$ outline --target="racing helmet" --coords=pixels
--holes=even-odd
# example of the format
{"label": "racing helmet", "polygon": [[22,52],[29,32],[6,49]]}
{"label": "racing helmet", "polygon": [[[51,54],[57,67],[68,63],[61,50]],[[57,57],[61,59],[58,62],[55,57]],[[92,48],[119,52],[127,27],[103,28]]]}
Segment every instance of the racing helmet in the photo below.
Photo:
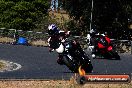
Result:
{"label": "racing helmet", "polygon": [[96,34],[96,29],[91,29],[90,32],[90,34]]}
{"label": "racing helmet", "polygon": [[95,29],[91,29],[90,31],[90,35],[93,36],[97,34],[97,30]]}
{"label": "racing helmet", "polygon": [[50,35],[54,35],[58,33],[59,31],[56,25],[54,24],[52,24],[48,26],[48,34]]}

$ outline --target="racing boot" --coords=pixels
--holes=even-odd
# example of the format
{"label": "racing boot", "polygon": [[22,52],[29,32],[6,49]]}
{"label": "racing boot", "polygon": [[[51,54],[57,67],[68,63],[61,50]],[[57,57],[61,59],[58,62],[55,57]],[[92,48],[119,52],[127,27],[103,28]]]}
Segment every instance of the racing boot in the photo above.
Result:
{"label": "racing boot", "polygon": [[92,58],[95,59],[96,58],[96,54],[95,56],[96,49],[94,47],[92,50]]}
{"label": "racing boot", "polygon": [[95,59],[96,57],[96,56],[93,52],[92,54],[92,58]]}

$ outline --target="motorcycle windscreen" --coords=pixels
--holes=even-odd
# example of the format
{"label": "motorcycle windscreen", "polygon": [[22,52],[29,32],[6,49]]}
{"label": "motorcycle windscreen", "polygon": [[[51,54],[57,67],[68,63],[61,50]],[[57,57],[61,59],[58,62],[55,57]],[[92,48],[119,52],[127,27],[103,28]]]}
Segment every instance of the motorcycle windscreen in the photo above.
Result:
{"label": "motorcycle windscreen", "polygon": [[104,46],[108,46],[108,43],[105,37],[103,36],[99,36],[98,39],[98,43],[102,44],[102,45],[98,45],[101,49],[101,46],[103,45]]}
{"label": "motorcycle windscreen", "polygon": [[105,38],[108,43],[109,45],[111,41],[110,38],[106,37]]}

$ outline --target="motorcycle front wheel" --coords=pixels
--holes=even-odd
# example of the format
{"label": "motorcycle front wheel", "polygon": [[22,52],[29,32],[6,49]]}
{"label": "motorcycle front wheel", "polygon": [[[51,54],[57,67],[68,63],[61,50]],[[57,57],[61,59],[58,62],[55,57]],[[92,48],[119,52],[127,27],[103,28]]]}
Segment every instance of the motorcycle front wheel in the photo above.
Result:
{"label": "motorcycle front wheel", "polygon": [[86,63],[88,64],[83,64],[82,67],[82,69],[84,69],[86,73],[92,73],[93,69],[93,65],[90,63]]}
{"label": "motorcycle front wheel", "polygon": [[77,64],[71,60],[66,57],[63,58],[64,65],[66,65],[69,69],[71,71],[74,73],[78,73],[78,64]]}
{"label": "motorcycle front wheel", "polygon": [[110,51],[108,56],[116,60],[120,60],[120,57],[118,53],[112,50],[113,51]]}

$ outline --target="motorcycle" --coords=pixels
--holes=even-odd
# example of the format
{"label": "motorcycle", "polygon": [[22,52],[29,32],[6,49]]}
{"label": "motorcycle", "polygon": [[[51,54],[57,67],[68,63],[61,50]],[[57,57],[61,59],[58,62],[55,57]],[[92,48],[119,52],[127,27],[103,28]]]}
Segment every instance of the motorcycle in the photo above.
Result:
{"label": "motorcycle", "polygon": [[[93,67],[91,61],[88,56],[82,49],[80,46],[80,44],[75,41],[66,41],[66,39],[64,43],[64,39],[62,43],[61,39],[60,41],[58,37],[52,36],[54,37],[50,37],[49,41],[48,39],[50,46],[50,48],[54,49],[57,53],[63,55],[63,59],[62,57],[61,62],[62,63],[68,67],[70,71],[71,70],[73,72],[78,73],[78,70],[81,65],[81,69],[82,69],[87,73],[91,73],[93,69]],[[74,44],[76,42],[77,43],[76,46],[77,44],[76,48]]]}
{"label": "motorcycle", "polygon": [[120,60],[120,57],[116,51],[115,49],[114,51],[114,46],[113,46],[109,37],[104,35],[99,34],[94,37],[95,42],[96,40],[96,44],[97,46],[96,47],[91,44],[91,41],[90,34],[87,35],[88,45],[88,51],[89,51],[93,52],[93,49],[95,49],[94,52],[94,54],[92,54],[92,58],[94,58],[94,59],[98,57],[100,58],[104,57],[103,58],[113,59]]}

